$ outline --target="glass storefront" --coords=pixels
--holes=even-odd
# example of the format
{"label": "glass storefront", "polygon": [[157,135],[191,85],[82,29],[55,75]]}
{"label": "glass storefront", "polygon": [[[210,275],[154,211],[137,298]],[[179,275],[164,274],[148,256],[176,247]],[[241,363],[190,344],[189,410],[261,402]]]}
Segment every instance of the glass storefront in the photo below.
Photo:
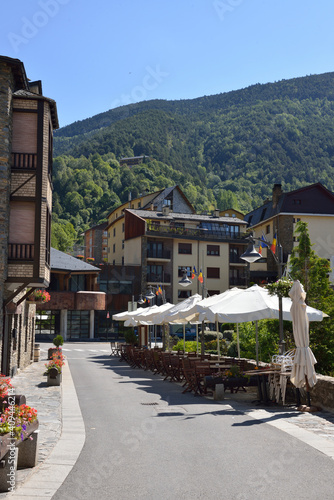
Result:
{"label": "glass storefront", "polygon": [[68,310],[67,315],[67,340],[75,340],[88,339],[89,337],[90,311],[74,311]]}

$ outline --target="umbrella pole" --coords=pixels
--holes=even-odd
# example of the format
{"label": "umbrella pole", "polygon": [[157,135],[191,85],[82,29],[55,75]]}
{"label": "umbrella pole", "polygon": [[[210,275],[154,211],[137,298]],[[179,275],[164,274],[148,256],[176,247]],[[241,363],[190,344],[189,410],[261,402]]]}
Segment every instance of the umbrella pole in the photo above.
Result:
{"label": "umbrella pole", "polygon": [[311,407],[310,392],[310,387],[308,381],[307,375],[305,375],[306,386],[307,396],[307,403],[308,407]]}
{"label": "umbrella pole", "polygon": [[183,323],[183,340],[184,354],[185,352],[185,323]]}
{"label": "umbrella pole", "polygon": [[237,349],[238,357],[240,360],[240,346],[239,331],[239,325],[237,322]]}
{"label": "umbrella pole", "polygon": [[199,345],[198,330],[198,325],[196,322],[196,334],[197,350],[197,356],[199,353]]}
{"label": "umbrella pole", "polygon": [[218,321],[216,318],[216,324],[217,340],[217,346],[218,360],[220,360],[220,349],[219,334]]}
{"label": "umbrella pole", "polygon": [[258,322],[256,319],[255,324],[256,340],[256,366],[259,366],[259,362],[258,349]]}

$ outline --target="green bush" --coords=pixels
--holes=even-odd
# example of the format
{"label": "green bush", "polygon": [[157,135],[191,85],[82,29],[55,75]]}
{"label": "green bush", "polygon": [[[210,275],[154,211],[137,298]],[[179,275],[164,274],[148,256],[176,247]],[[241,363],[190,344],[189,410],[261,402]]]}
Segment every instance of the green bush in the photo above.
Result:
{"label": "green bush", "polygon": [[[186,341],[185,344],[185,351],[188,352],[197,352],[197,342],[195,341]],[[184,347],[184,345],[183,340],[179,340],[175,346],[173,347],[173,351],[183,351]]]}
{"label": "green bush", "polygon": [[58,336],[55,336],[53,340],[53,344],[58,348],[63,345],[64,341],[62,336],[60,335],[56,335]]}
{"label": "green bush", "polygon": [[136,335],[132,329],[128,329],[130,330],[124,331],[124,338],[127,344],[135,345],[138,343],[138,339]]}

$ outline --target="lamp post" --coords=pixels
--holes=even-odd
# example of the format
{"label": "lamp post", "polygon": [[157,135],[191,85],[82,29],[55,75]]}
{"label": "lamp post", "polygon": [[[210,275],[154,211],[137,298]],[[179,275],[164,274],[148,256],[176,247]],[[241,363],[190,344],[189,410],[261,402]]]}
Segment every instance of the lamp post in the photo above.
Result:
{"label": "lamp post", "polygon": [[[183,277],[179,282],[180,285],[186,287],[193,283],[192,282],[189,278],[188,278],[186,269],[184,269],[183,272]],[[204,321],[202,321],[201,336],[201,355],[204,355],[205,353],[204,331]],[[202,289],[202,300],[206,297],[205,290],[205,278],[203,275],[201,283]]]}
{"label": "lamp post", "polygon": [[[283,265],[281,251],[281,245],[277,245],[279,252],[278,257],[272,250],[270,245],[265,240],[258,238],[253,237],[253,235],[249,235],[249,243],[246,251],[239,257],[247,262],[252,263],[262,258],[261,254],[255,250],[255,245],[254,247],[255,240],[262,242],[266,247],[270,249],[278,269],[278,278],[280,279],[282,276],[282,269]],[[278,295],[279,307],[279,352],[282,356],[285,351],[285,346],[283,326],[283,318],[282,297]]]}

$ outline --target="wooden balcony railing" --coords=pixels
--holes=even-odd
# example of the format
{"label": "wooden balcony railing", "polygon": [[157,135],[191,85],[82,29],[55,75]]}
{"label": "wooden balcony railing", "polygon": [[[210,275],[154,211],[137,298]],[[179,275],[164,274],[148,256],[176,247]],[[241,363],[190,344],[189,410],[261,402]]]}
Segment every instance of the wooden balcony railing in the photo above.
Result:
{"label": "wooden balcony railing", "polygon": [[14,243],[10,243],[8,249],[8,258],[11,260],[18,260],[22,261],[23,260],[25,261],[34,259],[34,244],[30,244],[20,243],[22,244]]}
{"label": "wooden balcony railing", "polygon": [[27,153],[12,153],[12,168],[19,169],[37,170],[36,169],[37,165],[37,154]]}

